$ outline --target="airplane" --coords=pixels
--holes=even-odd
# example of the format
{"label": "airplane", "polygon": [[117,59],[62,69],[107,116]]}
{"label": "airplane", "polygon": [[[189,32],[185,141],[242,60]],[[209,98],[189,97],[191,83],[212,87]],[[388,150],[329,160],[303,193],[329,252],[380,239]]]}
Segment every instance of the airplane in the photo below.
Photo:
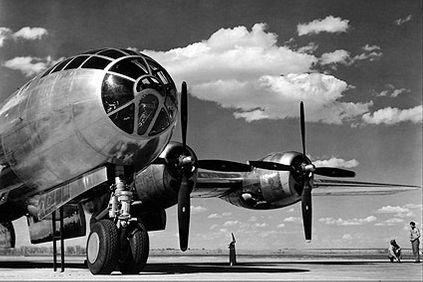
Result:
{"label": "airplane", "polygon": [[[124,274],[138,273],[145,267],[149,253],[149,241],[148,232],[166,229],[166,208],[177,205],[180,249],[184,252],[188,246],[190,219],[190,197],[207,198],[216,197],[243,208],[261,210],[283,208],[301,201],[305,239],[311,241],[312,221],[312,195],[386,194],[417,189],[417,186],[322,179],[314,179],[315,175],[338,178],[355,177],[354,171],[328,167],[316,167],[306,153],[304,104],[300,102],[300,126],[302,150],[270,154],[258,160],[245,163],[222,160],[199,159],[186,141],[188,116],[187,95],[187,84],[183,81],[179,95],[170,74],[157,61],[142,53],[127,49],[104,48],[89,51],[63,59],[25,84],[0,105],[0,242],[0,247],[15,247],[15,233],[12,221],[26,215],[32,244],[53,241],[58,232],[54,216],[56,211],[61,210],[65,239],[86,236],[84,212],[90,215],[90,230],[86,247],[87,264],[91,274],[109,274],[117,269]],[[179,114],[181,122],[182,142],[170,141]]]}

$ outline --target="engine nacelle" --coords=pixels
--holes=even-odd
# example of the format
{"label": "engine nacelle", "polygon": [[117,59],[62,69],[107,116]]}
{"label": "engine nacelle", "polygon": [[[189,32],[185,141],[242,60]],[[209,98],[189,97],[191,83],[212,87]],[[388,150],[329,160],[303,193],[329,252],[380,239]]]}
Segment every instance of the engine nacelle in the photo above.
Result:
{"label": "engine nacelle", "polygon": [[[154,164],[149,166],[144,170],[138,173],[135,178],[135,182],[136,192],[139,200],[143,201],[143,207],[147,210],[165,209],[174,205],[177,203],[178,195],[178,191],[181,181],[180,174],[177,170],[177,166],[172,161],[178,159],[183,153],[183,149],[181,144],[176,142],[170,142],[166,147],[159,157],[168,160],[168,165],[158,164]],[[188,151],[184,155],[189,155],[195,159],[196,159],[195,153],[187,146]],[[194,171],[190,180],[195,181],[196,177],[196,173]]]}
{"label": "engine nacelle", "polygon": [[[232,204],[238,206],[251,209],[275,209],[290,205],[301,200],[302,188],[301,180],[295,172],[283,171],[275,171],[260,169],[256,169],[246,175],[242,184],[242,188],[229,194],[222,198]],[[302,163],[304,159],[302,154],[297,152],[286,152],[284,153],[272,153],[261,159],[263,161],[267,161],[279,163],[296,167]]]}

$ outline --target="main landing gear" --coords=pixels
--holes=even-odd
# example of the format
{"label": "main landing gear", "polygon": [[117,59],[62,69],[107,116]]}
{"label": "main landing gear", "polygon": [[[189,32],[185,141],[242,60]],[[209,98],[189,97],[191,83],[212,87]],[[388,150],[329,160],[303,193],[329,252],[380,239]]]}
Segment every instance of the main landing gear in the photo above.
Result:
{"label": "main landing gear", "polygon": [[130,183],[131,178],[127,179],[124,177],[116,177],[115,182],[112,186],[112,193],[109,204],[109,218],[99,220],[91,224],[91,230],[87,242],[86,251],[88,268],[92,274],[110,274],[113,270],[118,270],[125,274],[137,274],[145,267],[149,253],[149,238],[146,229],[142,223],[135,218],[131,218],[130,209],[132,201],[132,192],[126,183]]}

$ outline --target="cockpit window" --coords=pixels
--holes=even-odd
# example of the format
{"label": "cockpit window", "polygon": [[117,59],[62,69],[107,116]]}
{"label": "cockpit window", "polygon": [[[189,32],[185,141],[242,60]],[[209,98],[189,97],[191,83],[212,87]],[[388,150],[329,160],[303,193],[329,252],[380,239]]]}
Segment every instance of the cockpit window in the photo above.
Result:
{"label": "cockpit window", "polygon": [[125,54],[120,51],[113,49],[107,49],[104,51],[102,51],[97,54],[98,55],[100,55],[108,57],[115,59],[125,56],[127,55]]}
{"label": "cockpit window", "polygon": [[100,69],[104,69],[111,61],[106,59],[94,56],[93,56],[84,63],[81,67],[82,68],[87,68]]}
{"label": "cockpit window", "polygon": [[170,124],[168,115],[167,115],[165,110],[162,108],[156,121],[152,129],[149,134],[149,136],[152,136],[157,134],[165,130]]}
{"label": "cockpit window", "polygon": [[118,73],[125,75],[134,79],[136,79],[143,75],[147,74],[147,71],[143,61],[140,59],[128,58],[130,59],[125,59],[121,61],[120,61],[111,67],[109,71],[115,72]]}
{"label": "cockpit window", "polygon": [[51,72],[52,73],[62,70],[67,63],[69,63],[69,61],[73,58],[69,58],[65,60],[58,64]]}
{"label": "cockpit window", "polygon": [[134,99],[133,88],[133,82],[129,80],[116,75],[111,74],[107,74],[103,82],[102,89],[102,97],[103,103],[106,113],[110,113],[115,110]]}
{"label": "cockpit window", "polygon": [[[168,129],[175,120],[178,110],[178,102],[176,94],[176,88],[172,79],[165,69],[152,59],[134,51],[121,49],[117,52],[128,54],[132,57],[122,58],[117,60],[106,68],[107,72],[104,78],[102,88],[102,101],[106,113],[116,126],[126,133],[136,136],[148,137],[157,135]],[[109,56],[108,51],[118,51],[115,49],[109,49],[98,52],[96,56]]]}
{"label": "cockpit window", "polygon": [[132,134],[134,130],[133,126],[134,124],[134,107],[135,109],[134,103],[133,103],[114,114],[110,115],[110,119],[121,129],[126,132],[130,134]]}
{"label": "cockpit window", "polygon": [[137,129],[138,127],[137,133],[140,135],[144,135],[150,124],[155,114],[156,110],[158,106],[158,100],[156,96],[149,94],[142,98],[139,103],[138,108],[139,106],[138,115],[138,124]]}
{"label": "cockpit window", "polygon": [[51,70],[55,68],[60,62],[56,64],[51,67],[45,71],[41,77],[41,78],[47,75],[51,72]]}
{"label": "cockpit window", "polygon": [[65,70],[70,69],[74,69],[79,67],[88,57],[88,56],[83,55],[85,56],[80,56],[76,57],[64,68]]}

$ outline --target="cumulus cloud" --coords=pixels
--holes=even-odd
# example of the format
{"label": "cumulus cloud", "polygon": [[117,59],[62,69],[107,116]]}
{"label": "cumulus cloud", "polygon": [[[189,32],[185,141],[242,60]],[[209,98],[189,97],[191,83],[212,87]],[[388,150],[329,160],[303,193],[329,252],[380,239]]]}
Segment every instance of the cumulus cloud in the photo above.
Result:
{"label": "cumulus cloud", "polygon": [[395,24],[399,26],[411,20],[412,19],[412,15],[410,13],[407,17],[403,18],[399,18],[394,21]]}
{"label": "cumulus cloud", "polygon": [[4,67],[12,69],[21,71],[25,76],[30,77],[35,75],[41,72],[52,65],[58,61],[55,61],[49,56],[45,58],[42,58],[26,56],[27,57],[16,57],[12,59],[5,61],[3,64]]}
{"label": "cumulus cloud", "polygon": [[285,222],[300,222],[301,220],[301,218],[297,217],[290,217],[286,218],[282,221]]}
{"label": "cumulus cloud", "polygon": [[298,48],[297,51],[297,52],[302,53],[306,53],[311,54],[318,49],[318,45],[314,42],[310,42],[309,44]]}
{"label": "cumulus cloud", "polygon": [[405,207],[397,206],[393,206],[387,205],[389,206],[383,206],[383,207],[378,209],[377,212],[377,213],[384,214],[394,214],[394,216],[402,218],[406,217],[410,217],[414,215],[410,208],[403,206]]}
{"label": "cumulus cloud", "polygon": [[336,70],[335,64],[341,64],[345,65],[350,66],[360,61],[364,61],[366,60],[370,61],[374,61],[380,58],[383,54],[380,47],[376,45],[371,45],[367,44],[362,47],[362,53],[358,54],[353,57],[352,58],[350,52],[342,49],[336,50],[332,52],[324,53],[321,56],[318,63],[323,66],[329,65]]}
{"label": "cumulus cloud", "polygon": [[22,28],[13,34],[13,37],[16,39],[34,40],[40,39],[45,36],[48,35],[48,31],[46,29],[38,27],[24,27]]}
{"label": "cumulus cloud", "polygon": [[342,168],[340,167],[347,168],[351,168],[356,167],[360,164],[359,163],[358,161],[354,159],[346,161],[346,160],[334,157],[331,158],[327,160],[317,160],[313,162],[316,166],[317,167],[333,167]]}
{"label": "cumulus cloud", "polygon": [[48,35],[48,31],[46,29],[39,27],[24,27],[14,33],[13,32],[10,28],[4,27],[0,27],[0,47],[2,47],[6,39],[12,39],[19,40],[17,39],[28,40],[36,40]]}
{"label": "cumulus cloud", "polygon": [[232,213],[230,212],[223,212],[222,214],[214,213],[211,214],[207,217],[210,219],[217,219],[225,217],[228,217],[232,215]]}
{"label": "cumulus cloud", "polygon": [[410,89],[402,88],[397,89],[394,85],[390,84],[387,84],[385,89],[378,93],[376,93],[376,96],[381,97],[390,97],[395,98],[399,96],[400,94],[404,93],[408,93],[411,91]]}
{"label": "cumulus cloud", "polygon": [[11,37],[12,33],[11,29],[4,27],[0,27],[0,47],[2,47],[4,43],[5,40]]}
{"label": "cumulus cloud", "polygon": [[307,109],[307,121],[334,124],[340,124],[361,118],[363,114],[368,112],[372,102],[341,102],[345,91],[350,89],[348,83],[331,75],[314,72],[313,67],[318,63],[318,59],[314,55],[292,50],[286,46],[278,46],[277,41],[277,35],[266,30],[266,24],[255,24],[250,31],[244,26],[218,30],[207,39],[187,46],[166,51],[142,50],[162,64],[170,73],[178,86],[184,80],[188,81],[190,94],[202,100],[212,101],[225,108],[233,109],[235,118],[241,118],[249,122],[264,119],[276,119],[297,118],[299,114],[299,100],[304,101]]}
{"label": "cumulus cloud", "polygon": [[422,122],[422,104],[413,108],[405,109],[401,109],[389,107],[378,110],[372,113],[365,113],[362,117],[363,122],[366,124],[373,124],[380,125],[378,124],[393,125],[402,122],[411,122],[416,124]]}
{"label": "cumulus cloud", "polygon": [[320,58],[319,63],[322,65],[334,64],[339,63],[344,64],[348,64],[348,60],[350,59],[350,54],[348,51],[341,49],[333,52],[327,53],[323,53]]}
{"label": "cumulus cloud", "polygon": [[353,238],[351,234],[344,234],[342,237],[343,240],[352,240]]}
{"label": "cumulus cloud", "polygon": [[342,218],[340,218],[336,219],[332,217],[321,218],[317,221],[330,225],[347,226],[352,226],[361,225],[372,222],[376,221],[378,219],[374,216],[369,216],[365,218],[340,219]]}
{"label": "cumulus cloud", "polygon": [[390,218],[392,219],[388,219],[382,222],[379,222],[374,225],[376,226],[393,226],[398,224],[404,222],[404,220],[400,218]]}
{"label": "cumulus cloud", "polygon": [[226,221],[223,225],[224,226],[232,226],[236,225],[240,223],[238,220],[228,220],[230,221]]}
{"label": "cumulus cloud", "polygon": [[281,223],[277,225],[277,228],[281,228],[285,227],[285,224],[283,223]]}
{"label": "cumulus cloud", "polygon": [[204,207],[200,206],[191,206],[191,214],[193,215],[201,213],[207,211],[208,209]]}
{"label": "cumulus cloud", "polygon": [[335,33],[339,33],[346,32],[349,27],[349,20],[344,19],[330,15],[323,19],[316,19],[311,22],[307,23],[301,23],[297,25],[297,31],[299,36],[311,34],[317,34],[321,32]]}

